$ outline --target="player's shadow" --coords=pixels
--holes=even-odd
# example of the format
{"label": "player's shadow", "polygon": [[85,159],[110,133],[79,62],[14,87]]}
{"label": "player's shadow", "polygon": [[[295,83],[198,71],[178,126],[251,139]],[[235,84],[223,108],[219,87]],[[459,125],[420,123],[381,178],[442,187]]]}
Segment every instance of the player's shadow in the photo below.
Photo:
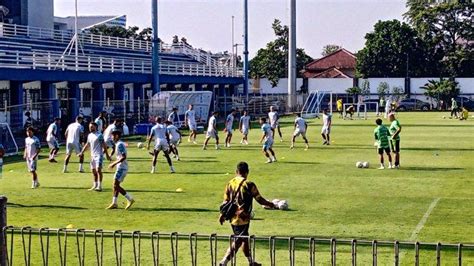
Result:
{"label": "player's shadow", "polygon": [[416,171],[450,171],[465,170],[465,168],[453,167],[421,167],[415,166],[417,167],[402,167],[401,170]]}
{"label": "player's shadow", "polygon": [[220,162],[217,160],[204,160],[188,159],[183,159],[180,161],[189,162],[205,163],[211,163]]}
{"label": "player's shadow", "polygon": [[214,209],[196,208],[142,208],[136,207],[138,208],[132,208],[131,211],[145,211],[164,212],[199,212],[197,213],[206,212],[217,212],[219,211]]}
{"label": "player's shadow", "polygon": [[404,150],[421,151],[474,151],[474,148],[449,148],[451,147],[443,148],[434,148],[416,147],[405,147],[407,148],[402,148],[402,152]]}
{"label": "player's shadow", "polygon": [[47,189],[56,190],[86,190],[89,188],[85,187],[53,187],[49,186],[47,187],[43,187],[40,189],[44,189],[49,190]]}
{"label": "player's shadow", "polygon": [[85,210],[88,208],[73,206],[55,205],[47,205],[43,204],[37,205],[28,205],[13,203],[7,203],[7,205],[10,209],[10,207],[17,208],[32,208],[59,209],[66,209],[81,210]]}

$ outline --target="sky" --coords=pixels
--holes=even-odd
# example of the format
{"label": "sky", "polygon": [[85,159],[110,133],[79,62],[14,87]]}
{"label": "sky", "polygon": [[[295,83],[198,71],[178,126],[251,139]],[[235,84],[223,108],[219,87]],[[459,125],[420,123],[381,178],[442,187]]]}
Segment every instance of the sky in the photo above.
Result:
{"label": "sky", "polygon": [[[297,46],[304,49],[312,58],[320,58],[323,47],[327,44],[337,44],[352,52],[356,52],[364,47],[365,40],[364,35],[373,30],[373,25],[380,20],[402,19],[402,15],[406,9],[404,0],[297,0]],[[174,35],[187,38],[188,42],[195,47],[214,52],[232,50],[232,17],[234,15],[235,43],[243,44],[243,0],[158,0],[158,28],[159,36],[163,41],[170,43]],[[272,21],[277,18],[287,25],[289,21],[289,0],[248,0],[249,6],[249,47],[250,57],[254,56],[258,49],[265,47],[266,43],[274,39],[274,34],[271,28]],[[78,0],[78,15],[127,15],[127,26],[137,25],[141,28],[151,26],[151,0]],[[74,0],[55,0],[55,16],[69,16],[74,14]],[[240,45],[239,54],[243,50]]]}

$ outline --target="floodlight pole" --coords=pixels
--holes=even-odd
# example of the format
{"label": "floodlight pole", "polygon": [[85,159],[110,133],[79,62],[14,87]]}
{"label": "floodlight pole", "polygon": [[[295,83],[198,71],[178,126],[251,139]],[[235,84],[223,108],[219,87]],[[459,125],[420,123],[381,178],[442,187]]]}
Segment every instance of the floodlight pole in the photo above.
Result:
{"label": "floodlight pole", "polygon": [[247,103],[248,101],[248,96],[249,70],[249,59],[248,54],[249,56],[248,45],[248,0],[244,0],[244,49],[243,53],[244,57],[243,70],[244,81],[243,88],[243,93],[246,97]]}
{"label": "floodlight pole", "polygon": [[158,0],[152,0],[152,30],[153,34],[152,39],[152,72],[153,84],[152,88],[154,93],[156,93],[160,92],[159,69],[159,49],[160,45],[158,35]]}
{"label": "floodlight pole", "polygon": [[75,38],[75,66],[77,72],[78,70],[78,57],[79,53],[78,48],[78,2],[79,1],[75,0],[75,33],[73,38]]}
{"label": "floodlight pole", "polygon": [[287,103],[289,111],[293,111],[296,104],[296,71],[297,64],[296,63],[296,0],[290,0],[290,16],[289,39],[288,64],[288,103]]}

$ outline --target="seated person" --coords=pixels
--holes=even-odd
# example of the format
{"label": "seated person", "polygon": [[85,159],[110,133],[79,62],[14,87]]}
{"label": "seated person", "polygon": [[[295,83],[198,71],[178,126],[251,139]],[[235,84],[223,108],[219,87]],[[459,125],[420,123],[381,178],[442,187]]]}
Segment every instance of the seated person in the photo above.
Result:
{"label": "seated person", "polygon": [[462,107],[461,111],[460,120],[467,120],[469,116],[469,111],[464,107]]}

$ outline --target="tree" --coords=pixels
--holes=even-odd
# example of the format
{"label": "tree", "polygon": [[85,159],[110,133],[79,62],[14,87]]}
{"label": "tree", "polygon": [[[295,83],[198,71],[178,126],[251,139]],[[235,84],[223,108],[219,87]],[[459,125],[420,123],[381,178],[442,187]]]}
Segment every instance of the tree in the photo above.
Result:
{"label": "tree", "polygon": [[380,99],[385,98],[386,95],[390,93],[390,91],[389,84],[386,82],[381,82],[377,88],[377,93]]}
{"label": "tree", "polygon": [[362,84],[362,87],[360,91],[361,95],[365,96],[363,97],[368,97],[370,94],[370,82],[368,80],[364,80]]}
{"label": "tree", "polygon": [[426,73],[425,68],[427,64],[424,55],[424,44],[418,37],[416,31],[411,28],[408,24],[395,20],[389,21],[379,21],[374,26],[374,31],[365,35],[366,40],[365,47],[357,53],[356,73],[362,78],[373,77],[404,77],[408,75],[413,76],[422,76]]}
{"label": "tree", "polygon": [[[289,30],[287,25],[283,26],[279,20],[275,19],[272,25],[276,38],[274,41],[267,43],[266,47],[258,50],[256,55],[250,62],[249,69],[249,73],[252,78],[267,78],[271,83],[273,87],[276,87],[280,78],[287,77],[288,69],[288,65],[287,61],[288,55],[288,44]],[[305,53],[304,49],[298,48],[296,55],[298,77],[302,77],[300,71],[313,59]]]}
{"label": "tree", "polygon": [[405,19],[411,24],[428,47],[426,57],[431,58],[433,62],[431,64],[435,70],[433,74],[438,75],[461,76],[474,76],[474,45],[471,40],[474,40],[474,25],[472,21],[474,10],[474,5],[469,1],[447,1],[442,3],[417,0],[407,0],[407,6],[408,10],[404,15]]}
{"label": "tree", "polygon": [[130,26],[132,27],[125,28],[118,26],[114,26],[110,27],[106,25],[102,24],[93,27],[89,29],[89,32],[93,34],[108,36],[122,38],[138,40],[147,41],[151,41],[152,37],[152,29],[148,27],[149,28],[144,28],[140,31],[139,27],[135,26]]}
{"label": "tree", "polygon": [[425,90],[424,95],[428,96],[436,100],[438,104],[438,106],[442,107],[443,103],[445,104],[449,102],[451,98],[455,98],[459,95],[460,91],[458,84],[456,81],[448,79],[442,79],[438,80],[431,80],[420,89]]}
{"label": "tree", "polygon": [[357,102],[356,101],[356,99],[362,92],[362,90],[358,87],[351,87],[347,89],[346,88],[346,92],[350,97],[351,95],[353,99],[353,103]]}
{"label": "tree", "polygon": [[394,101],[398,102],[406,97],[405,93],[403,88],[399,86],[396,86],[392,87],[392,91],[391,94]]}
{"label": "tree", "polygon": [[328,55],[342,48],[341,46],[333,44],[328,44],[323,47],[322,55],[323,57]]}

